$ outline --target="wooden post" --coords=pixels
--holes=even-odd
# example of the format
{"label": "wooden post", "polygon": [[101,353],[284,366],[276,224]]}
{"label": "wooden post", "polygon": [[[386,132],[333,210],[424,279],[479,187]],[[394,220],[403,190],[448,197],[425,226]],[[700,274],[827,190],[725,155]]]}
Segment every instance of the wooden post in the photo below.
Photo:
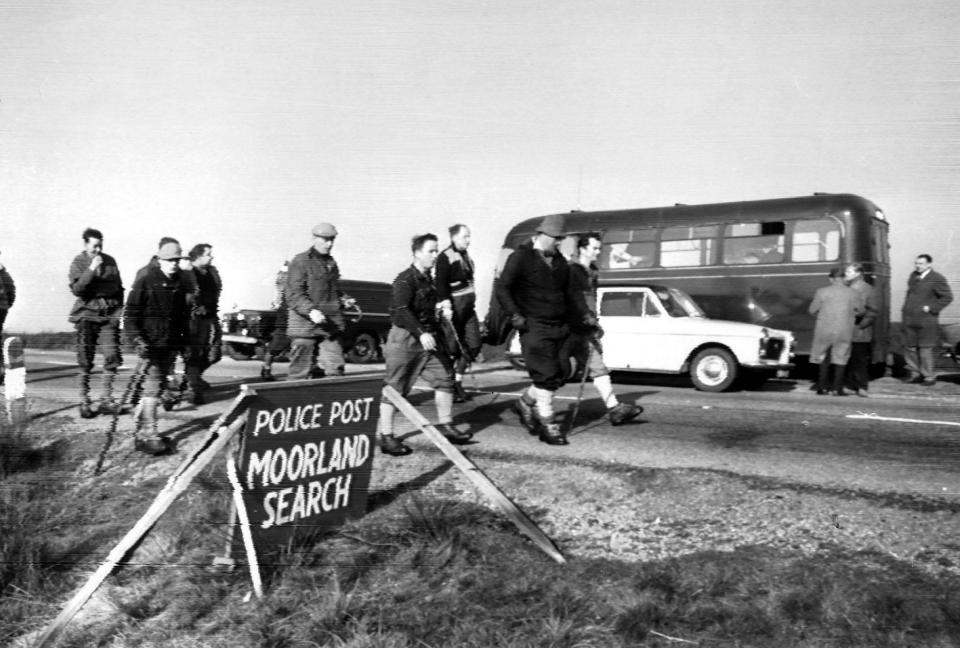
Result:
{"label": "wooden post", "polygon": [[465,456],[452,444],[415,408],[398,392],[390,386],[384,386],[382,394],[413,423],[456,465],[481,493],[485,495],[497,509],[512,521],[522,533],[529,537],[538,547],[558,563],[566,563],[565,559],[548,536],[469,459]]}
{"label": "wooden post", "polygon": [[192,480],[230,440],[236,432],[242,428],[246,421],[246,415],[242,414],[227,427],[220,427],[216,433],[211,435],[212,439],[199,454],[193,456],[191,465],[178,471],[158,494],[148,510],[108,555],[107,559],[88,580],[86,584],[74,595],[54,621],[50,623],[35,644],[36,648],[52,645],[62,630],[130,550],[142,539],[181,493],[185,490]]}

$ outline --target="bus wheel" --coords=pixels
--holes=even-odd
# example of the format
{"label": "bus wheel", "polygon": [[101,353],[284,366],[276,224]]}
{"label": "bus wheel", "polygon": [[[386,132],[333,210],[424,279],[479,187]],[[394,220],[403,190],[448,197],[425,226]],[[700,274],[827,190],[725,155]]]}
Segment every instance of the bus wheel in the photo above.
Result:
{"label": "bus wheel", "polygon": [[360,333],[354,340],[349,350],[346,354],[346,358],[349,362],[357,364],[362,364],[375,362],[378,358],[380,345],[375,336],[369,333]]}
{"label": "bus wheel", "polygon": [[721,392],[730,388],[736,381],[738,374],[738,364],[730,352],[717,347],[712,347],[700,351],[694,358],[690,366],[690,374],[693,384],[698,390],[710,392]]}

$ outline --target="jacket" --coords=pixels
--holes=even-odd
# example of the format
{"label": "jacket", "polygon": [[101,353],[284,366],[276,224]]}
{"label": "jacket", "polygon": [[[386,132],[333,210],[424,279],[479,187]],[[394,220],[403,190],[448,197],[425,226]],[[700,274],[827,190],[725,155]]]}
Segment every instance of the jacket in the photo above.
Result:
{"label": "jacket", "polygon": [[474,264],[466,249],[462,251],[457,250],[451,245],[441,252],[437,259],[435,272],[438,301],[450,300],[457,310],[473,310],[475,306],[474,273]]}
{"label": "jacket", "polygon": [[549,257],[534,248],[532,241],[519,245],[507,259],[495,286],[495,294],[504,311],[511,316],[518,314],[527,318],[556,323],[567,323],[572,307],[569,291],[569,264],[559,252]]}
{"label": "jacket", "polygon": [[879,311],[876,290],[862,276],[850,285],[860,296],[863,312],[855,318],[855,326],[853,330],[852,342],[858,343],[869,342],[873,341],[874,325]]}
{"label": "jacket", "polygon": [[[339,288],[340,271],[337,264],[331,255],[320,255],[313,247],[306,251],[297,255],[291,260],[287,273],[285,296],[288,304],[288,314],[287,335],[293,338],[326,337],[343,331],[345,324],[341,308],[343,300],[349,298]],[[326,319],[319,325],[312,322],[309,317],[309,312],[314,309],[321,311]]]}
{"label": "jacket", "polygon": [[0,310],[7,310],[13,306],[16,296],[16,290],[14,282],[11,276],[5,268],[0,268]]}
{"label": "jacket", "polygon": [[123,310],[124,290],[117,263],[113,257],[101,252],[103,261],[96,271],[90,270],[91,256],[83,251],[73,259],[68,274],[69,289],[77,298],[70,312],[68,320],[74,323],[84,320],[110,318],[119,318]]}
{"label": "jacket", "polygon": [[192,272],[194,281],[196,285],[196,293],[193,298],[192,313],[193,318],[216,318],[218,313],[219,301],[222,290],[222,284],[219,273],[215,266],[209,264],[205,270],[195,268]]}
{"label": "jacket", "polygon": [[392,325],[410,332],[417,340],[423,332],[436,333],[439,328],[436,307],[438,300],[438,290],[432,278],[412,265],[397,275],[393,282],[390,311]]}
{"label": "jacket", "polygon": [[124,313],[124,328],[127,338],[133,342],[140,338],[150,347],[160,347],[179,348],[185,344],[189,315],[188,299],[189,285],[185,282],[180,269],[168,278],[158,267],[150,267],[136,280],[128,296]]}

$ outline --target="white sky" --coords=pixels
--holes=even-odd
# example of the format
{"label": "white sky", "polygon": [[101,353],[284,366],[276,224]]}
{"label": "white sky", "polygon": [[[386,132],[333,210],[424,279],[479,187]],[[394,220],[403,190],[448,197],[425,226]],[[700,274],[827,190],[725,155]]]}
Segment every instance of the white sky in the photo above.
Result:
{"label": "white sky", "polygon": [[222,306],[266,307],[279,262],[309,247],[311,226],[329,220],[341,231],[334,252],[346,278],[390,281],[409,262],[409,236],[431,230],[446,241],[446,226],[463,221],[472,227],[484,309],[492,270],[503,235],[518,220],[547,213],[772,198],[824,191],[857,193],[876,202],[891,219],[895,317],[915,254],[928,251],[960,297],[960,260],[954,214],[959,204],[960,4],[952,0],[917,1],[643,0],[269,2],[241,0],[44,2],[0,0],[0,256],[17,282],[19,297],[7,320],[7,331],[69,330],[66,272],[87,225],[104,230],[107,251],[118,259],[127,288],[164,234],[178,237],[185,246],[209,241],[226,284]]}

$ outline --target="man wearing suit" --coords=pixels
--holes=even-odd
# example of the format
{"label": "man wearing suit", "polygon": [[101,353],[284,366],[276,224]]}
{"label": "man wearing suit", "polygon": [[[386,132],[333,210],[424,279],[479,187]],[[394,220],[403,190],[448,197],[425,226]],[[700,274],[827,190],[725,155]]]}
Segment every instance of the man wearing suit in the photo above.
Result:
{"label": "man wearing suit", "polygon": [[908,288],[902,311],[902,329],[906,364],[910,373],[904,381],[929,386],[935,385],[934,358],[934,348],[940,341],[938,314],[952,302],[953,296],[947,280],[943,276],[932,269],[932,257],[927,254],[919,254],[915,261],[915,270],[908,279]]}

